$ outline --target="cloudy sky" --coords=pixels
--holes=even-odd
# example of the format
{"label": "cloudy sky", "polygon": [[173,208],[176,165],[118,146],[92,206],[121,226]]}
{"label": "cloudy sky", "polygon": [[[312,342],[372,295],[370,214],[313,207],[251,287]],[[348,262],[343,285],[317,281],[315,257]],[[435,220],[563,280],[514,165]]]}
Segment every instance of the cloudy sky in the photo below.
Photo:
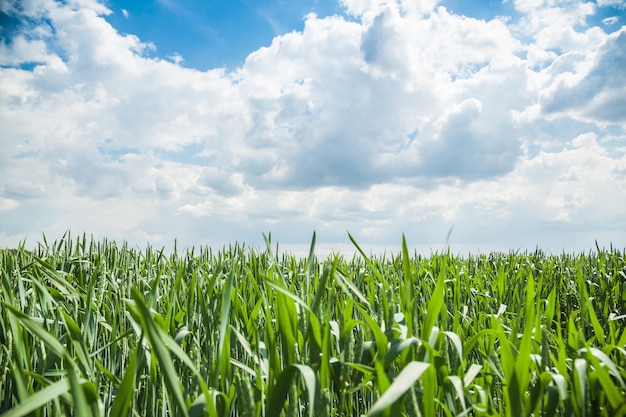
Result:
{"label": "cloudy sky", "polygon": [[118,0],[0,0],[0,246],[13,246],[25,239],[31,244],[41,241],[42,231],[50,241],[66,232],[159,247],[212,245],[217,248],[236,241],[258,247],[268,231],[283,249],[303,254],[315,229],[320,250],[351,251],[347,231],[371,251],[396,251],[405,232],[410,247],[420,251],[441,250],[452,227],[449,243],[454,252],[532,250],[537,246],[554,253],[588,251],[598,245],[626,248],[626,3],[622,0],[418,0],[253,0],[149,0],[130,2]]}

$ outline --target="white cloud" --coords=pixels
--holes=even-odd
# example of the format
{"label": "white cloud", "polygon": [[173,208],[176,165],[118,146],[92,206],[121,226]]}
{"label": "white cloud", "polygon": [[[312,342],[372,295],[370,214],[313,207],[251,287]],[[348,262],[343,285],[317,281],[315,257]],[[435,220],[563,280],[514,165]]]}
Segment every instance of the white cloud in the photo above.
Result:
{"label": "white cloud", "polygon": [[28,40],[23,36],[18,36],[13,39],[9,45],[4,44],[0,44],[0,65],[9,66],[15,66],[24,63],[38,63],[47,62],[50,58],[46,51],[46,46],[44,42],[40,40]]}
{"label": "white cloud", "polygon": [[579,71],[558,74],[552,84],[544,93],[542,99],[542,106],[545,112],[560,112],[571,111],[576,115],[601,121],[626,122],[626,69],[626,26],[619,31],[615,32],[605,40],[593,54],[586,56],[587,62],[583,61],[578,65]]}
{"label": "white cloud", "polygon": [[605,7],[609,6],[617,8],[622,9],[626,8],[626,5],[623,0],[596,0],[597,5],[601,7]]}
{"label": "white cloud", "polygon": [[404,231],[422,245],[441,245],[450,226],[456,226],[451,239],[461,245],[500,250],[545,245],[557,251],[564,245],[580,251],[596,238],[623,243],[626,174],[625,150],[617,145],[625,136],[625,28],[609,34],[584,22],[597,11],[593,4],[573,1],[515,1],[518,19],[479,20],[452,14],[435,2],[342,1],[350,17],[306,17],[304,30],[275,37],[271,44],[250,54],[241,69],[200,71],[182,67],[180,55],[156,59],[154,46],[133,35],[121,35],[103,17],[111,12],[95,0],[67,2],[32,0],[19,12],[7,2],[7,13],[24,13],[40,25],[26,26],[0,45],[0,123],[3,127],[0,156],[0,243],[11,243],[27,234],[35,237],[43,230],[59,235],[68,228],[114,238],[168,244],[178,237],[181,244],[258,241],[262,231],[272,230],[279,241],[296,244],[308,241],[314,228],[326,242],[345,242],[347,229],[370,244],[392,245]]}
{"label": "white cloud", "polygon": [[414,16],[419,15],[427,15],[433,11],[440,0],[425,0],[417,2],[409,0],[401,0],[397,1],[391,0],[340,0],[340,3],[345,7],[348,14],[359,18],[366,24],[370,24],[372,20],[387,8],[399,9],[402,13]]}

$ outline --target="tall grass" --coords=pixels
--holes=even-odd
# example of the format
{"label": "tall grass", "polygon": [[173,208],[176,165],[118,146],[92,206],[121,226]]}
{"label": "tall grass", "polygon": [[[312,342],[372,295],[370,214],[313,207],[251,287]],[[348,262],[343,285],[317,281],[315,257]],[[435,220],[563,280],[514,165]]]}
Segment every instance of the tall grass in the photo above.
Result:
{"label": "tall grass", "polygon": [[137,251],[126,244],[66,236],[50,245],[44,240],[34,252],[19,248],[0,250],[0,371],[0,413],[7,417],[31,415],[40,416],[280,416],[626,416],[626,267],[623,250],[598,248],[589,254],[499,253],[459,257],[446,252],[411,256],[404,240],[401,254],[384,257],[367,256],[353,239],[359,254],[350,260],[336,254],[322,261],[315,257],[315,236],[307,259],[273,252],[269,237],[264,251],[235,244],[214,253],[209,247],[168,254],[152,248]]}

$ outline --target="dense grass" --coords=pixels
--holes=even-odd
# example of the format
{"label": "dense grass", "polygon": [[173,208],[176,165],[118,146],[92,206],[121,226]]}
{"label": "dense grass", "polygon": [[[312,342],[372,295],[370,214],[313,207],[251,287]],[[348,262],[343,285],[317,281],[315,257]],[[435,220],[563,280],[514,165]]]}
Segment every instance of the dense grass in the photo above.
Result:
{"label": "dense grass", "polygon": [[336,255],[322,261],[314,256],[314,239],[308,259],[273,253],[270,241],[263,252],[236,244],[216,253],[205,248],[167,255],[151,248],[136,250],[127,245],[66,237],[50,245],[44,241],[34,252],[23,248],[0,250],[1,293],[0,332],[0,411],[3,416],[109,415],[284,416],[615,416],[626,415],[626,265],[623,251],[598,249],[587,254],[503,253],[458,257],[446,252],[427,256],[410,255],[405,243],[401,254],[379,258],[361,255],[348,260]]}

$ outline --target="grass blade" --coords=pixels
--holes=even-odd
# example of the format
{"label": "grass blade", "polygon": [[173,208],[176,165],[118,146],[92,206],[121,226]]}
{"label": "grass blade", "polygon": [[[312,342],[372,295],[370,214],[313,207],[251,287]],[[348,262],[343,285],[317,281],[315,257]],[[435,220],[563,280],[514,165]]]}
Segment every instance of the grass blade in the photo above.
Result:
{"label": "grass blade", "polygon": [[70,385],[67,379],[62,379],[38,391],[34,394],[28,397],[27,400],[23,401],[2,415],[2,417],[23,417],[37,410],[46,404],[69,392],[70,390]]}
{"label": "grass blade", "polygon": [[389,387],[373,406],[366,415],[368,417],[374,417],[379,415],[392,406],[421,376],[430,366],[429,363],[413,361],[406,365],[394,380]]}
{"label": "grass blade", "polygon": [[[139,292],[133,288],[131,294],[134,304],[134,309],[138,319],[141,323],[153,353],[156,355],[156,359],[163,374],[163,378],[168,391],[174,402],[175,409],[171,411],[177,415],[188,416],[185,400],[182,393],[178,376],[170,355],[169,351],[160,337],[157,326],[153,320],[145,302]],[[133,311],[133,306],[129,306]]]}

